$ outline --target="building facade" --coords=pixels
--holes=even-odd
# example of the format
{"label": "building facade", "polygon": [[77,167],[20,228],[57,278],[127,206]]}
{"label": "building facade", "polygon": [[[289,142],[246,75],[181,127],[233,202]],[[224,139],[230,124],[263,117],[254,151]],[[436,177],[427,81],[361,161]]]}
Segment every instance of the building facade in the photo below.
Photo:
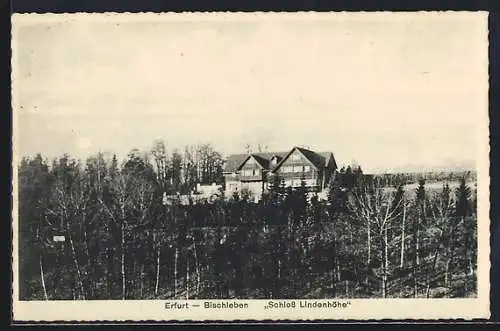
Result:
{"label": "building facade", "polygon": [[334,177],[337,169],[337,165],[332,152],[324,152],[318,153],[304,148],[294,147],[289,152],[240,154],[230,155],[227,159],[224,167],[225,187],[225,196],[230,197],[245,191],[251,194],[255,199],[259,199],[269,188],[269,183],[273,181],[273,177],[276,176],[284,182],[285,187],[299,187],[304,180],[306,186],[310,191],[321,192],[326,189]]}

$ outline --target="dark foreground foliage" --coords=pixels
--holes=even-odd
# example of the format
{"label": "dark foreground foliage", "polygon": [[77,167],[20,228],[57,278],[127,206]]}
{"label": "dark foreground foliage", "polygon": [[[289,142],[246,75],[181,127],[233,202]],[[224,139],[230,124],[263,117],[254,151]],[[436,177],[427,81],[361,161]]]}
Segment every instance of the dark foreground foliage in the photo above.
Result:
{"label": "dark foreground foliage", "polygon": [[[158,147],[153,160],[133,153],[119,166],[116,157],[107,160],[100,154],[87,160],[84,164],[65,156],[49,165],[41,156],[23,159],[19,166],[19,267],[21,300],[133,299],[260,298],[468,297],[476,294],[477,247],[475,193],[464,177],[454,189],[445,184],[438,190],[429,191],[422,179],[417,189],[406,193],[403,186],[390,188],[364,183],[349,170],[341,172],[331,187],[327,201],[321,201],[315,196],[309,199],[305,186],[286,190],[278,179],[262,200],[256,203],[244,196],[218,200],[213,203],[183,205],[178,202],[164,204],[164,192],[189,189],[198,181],[217,181],[220,174],[220,163],[216,154],[208,148],[201,171],[178,155],[170,158]],[[54,241],[54,236],[64,236],[65,241]]]}

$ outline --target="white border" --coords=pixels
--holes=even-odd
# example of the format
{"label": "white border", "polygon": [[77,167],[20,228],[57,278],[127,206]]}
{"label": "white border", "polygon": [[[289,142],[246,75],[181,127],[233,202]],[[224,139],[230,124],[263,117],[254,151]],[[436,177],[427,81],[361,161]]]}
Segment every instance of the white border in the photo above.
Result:
{"label": "white border", "polygon": [[[223,321],[246,320],[310,320],[333,319],[338,320],[359,319],[459,319],[490,318],[489,301],[490,240],[489,231],[489,151],[488,84],[484,81],[485,101],[480,113],[480,127],[478,131],[477,165],[478,175],[478,297],[473,299],[362,299],[340,300],[309,300],[311,301],[350,302],[349,307],[340,309],[264,309],[269,300],[238,300],[239,303],[248,303],[249,309],[214,309],[194,308],[186,310],[168,310],[164,308],[165,300],[89,301],[18,301],[18,248],[17,173],[16,136],[18,128],[16,111],[13,111],[13,156],[12,161],[13,179],[12,183],[13,201],[13,320],[18,321],[146,321],[207,321],[214,320]],[[16,28],[19,21],[25,24],[36,24],[40,22],[71,20],[98,22],[103,21],[169,21],[173,22],[186,21],[223,20],[233,21],[276,20],[355,20],[367,13],[338,12],[334,13],[308,13],[170,13],[158,14],[154,13],[54,14],[14,14],[12,18],[12,67],[15,68],[15,59],[17,55]],[[438,15],[444,19],[461,15],[465,18],[476,19],[478,15],[484,20],[485,28],[484,39],[487,46],[487,12],[418,12],[425,17],[434,17]],[[384,20],[387,14],[405,21],[417,13],[404,13],[378,12],[368,14],[371,18]],[[15,77],[13,72],[13,109],[16,110]],[[189,304],[203,304],[203,302],[217,300],[189,300]],[[485,58],[485,77],[487,77],[487,58]],[[298,306],[300,300],[286,300],[295,301]]]}

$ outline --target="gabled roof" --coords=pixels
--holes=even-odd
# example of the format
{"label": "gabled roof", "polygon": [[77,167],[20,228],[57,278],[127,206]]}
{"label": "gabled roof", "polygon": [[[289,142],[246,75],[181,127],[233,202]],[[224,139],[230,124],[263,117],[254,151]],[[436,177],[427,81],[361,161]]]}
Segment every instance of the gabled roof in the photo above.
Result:
{"label": "gabled roof", "polygon": [[[255,153],[253,154],[254,156],[259,158],[265,162],[266,162],[266,169],[271,170],[272,170],[276,167],[271,164],[271,161],[272,157],[276,156],[280,158],[280,160],[284,158],[288,153],[289,152],[265,152],[261,153]],[[279,162],[275,165],[279,164]]]}
{"label": "gabled roof", "polygon": [[334,156],[332,152],[320,152],[322,153],[317,153],[321,155],[325,158],[325,167],[329,165],[328,164],[331,157],[332,158],[334,166],[335,169],[339,168],[338,167]]}
{"label": "gabled roof", "polygon": [[[262,168],[274,171],[281,166],[281,165],[294,150],[299,150],[313,166],[319,169],[326,167],[331,157],[332,158],[336,169],[337,166],[332,152],[319,152],[319,153],[300,147],[295,147],[287,152],[267,152],[247,154],[237,154],[229,155],[226,161],[224,168],[224,173],[231,173],[239,170],[239,169],[252,155]],[[281,159],[274,168],[270,161],[273,156],[277,156]]]}
{"label": "gabled roof", "polygon": [[242,162],[245,161],[248,156],[248,154],[232,154],[234,155],[229,155],[226,160],[223,172],[228,173],[230,173],[235,172]]}
{"label": "gabled roof", "polygon": [[268,169],[269,165],[269,160],[266,159],[260,156],[254,154],[250,154],[244,159],[236,169],[236,170],[240,170],[243,165],[251,158],[253,157],[256,161],[259,166],[264,169]]}
{"label": "gabled roof", "polygon": [[253,155],[254,157],[259,163],[262,167],[266,169],[270,169],[271,165],[270,161],[273,156],[277,156],[281,158],[285,157],[289,152],[260,152],[262,153],[242,154],[237,154],[229,155],[227,159],[226,158],[226,163],[223,171],[227,173],[231,173],[237,171],[240,166],[248,159],[250,155]]}
{"label": "gabled roof", "polygon": [[[288,158],[295,150],[298,150],[312,165],[318,169],[321,169],[327,166],[329,161],[330,157],[334,158],[333,157],[333,153],[329,152],[322,152],[318,153],[304,148],[298,147],[294,147],[279,163],[273,170],[274,171],[278,169]],[[335,159],[333,159],[334,164],[336,168],[336,164]]]}

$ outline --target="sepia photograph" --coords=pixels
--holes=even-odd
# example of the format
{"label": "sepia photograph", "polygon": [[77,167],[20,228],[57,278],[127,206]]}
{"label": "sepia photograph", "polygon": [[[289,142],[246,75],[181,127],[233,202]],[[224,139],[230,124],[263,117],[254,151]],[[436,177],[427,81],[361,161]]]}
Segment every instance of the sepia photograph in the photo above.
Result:
{"label": "sepia photograph", "polygon": [[112,320],[227,319],[362,318],[489,317],[489,218],[488,67],[487,12],[382,13],[285,13],[45,14],[15,14],[12,19],[12,61],[13,139],[14,315],[21,319]]}

